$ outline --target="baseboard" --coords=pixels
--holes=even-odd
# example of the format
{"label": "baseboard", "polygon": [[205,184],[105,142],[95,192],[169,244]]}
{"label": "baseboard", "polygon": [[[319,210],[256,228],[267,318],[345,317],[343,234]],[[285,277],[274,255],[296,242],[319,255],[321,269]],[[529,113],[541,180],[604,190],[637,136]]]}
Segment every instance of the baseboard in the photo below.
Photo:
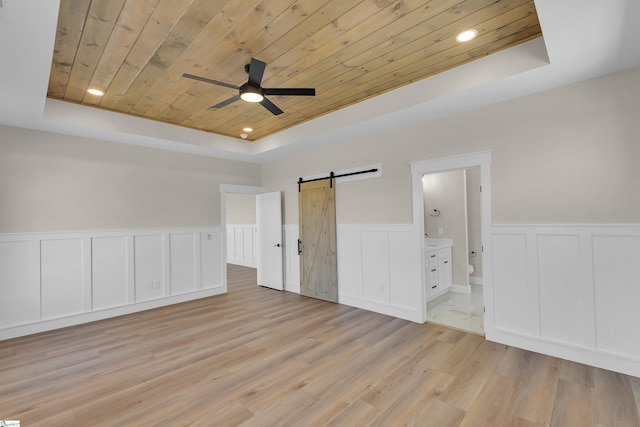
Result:
{"label": "baseboard", "polygon": [[640,359],[627,357],[623,355],[605,352],[606,351],[585,348],[582,346],[575,346],[561,342],[527,335],[502,329],[495,329],[492,331],[487,331],[486,336],[487,340],[523,349],[572,361],[637,377],[640,377]]}
{"label": "baseboard", "polygon": [[453,284],[449,290],[452,292],[456,293],[465,294],[469,294],[471,293],[471,289],[470,285],[461,285]]}
{"label": "baseboard", "polygon": [[147,310],[198,299],[222,294],[226,293],[227,287],[222,285],[211,288],[167,297],[101,310],[64,317],[11,327],[0,330],[0,341],[9,339],[77,325]]}
{"label": "baseboard", "polygon": [[470,284],[473,285],[483,285],[483,281],[482,277],[476,277],[470,276],[469,279]]}
{"label": "baseboard", "polygon": [[291,292],[292,292],[300,294],[300,284],[298,283],[285,283],[285,290]]}
{"label": "baseboard", "polygon": [[240,266],[252,268],[257,268],[257,264],[256,263],[248,262],[237,260],[227,260],[227,264],[237,265]]}
{"label": "baseboard", "polygon": [[357,297],[339,295],[338,302],[345,305],[395,317],[414,322],[421,323],[420,318],[420,313],[417,313],[415,309],[408,307],[393,306],[388,304],[365,300]]}

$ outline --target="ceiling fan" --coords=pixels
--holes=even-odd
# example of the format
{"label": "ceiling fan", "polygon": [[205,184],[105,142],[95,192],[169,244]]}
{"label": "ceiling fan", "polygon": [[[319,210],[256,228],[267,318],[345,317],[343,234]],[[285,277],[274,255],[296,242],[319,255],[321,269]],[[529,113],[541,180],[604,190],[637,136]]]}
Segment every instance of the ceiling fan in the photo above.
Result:
{"label": "ceiling fan", "polygon": [[266,66],[265,62],[252,58],[250,64],[245,64],[245,71],[248,75],[248,80],[245,84],[238,86],[186,73],[183,74],[183,77],[234,89],[239,90],[238,94],[209,108],[221,108],[234,102],[241,99],[247,102],[259,103],[274,115],[278,115],[284,112],[264,96],[269,95],[304,96],[315,96],[315,88],[265,88],[261,87],[261,83]]}

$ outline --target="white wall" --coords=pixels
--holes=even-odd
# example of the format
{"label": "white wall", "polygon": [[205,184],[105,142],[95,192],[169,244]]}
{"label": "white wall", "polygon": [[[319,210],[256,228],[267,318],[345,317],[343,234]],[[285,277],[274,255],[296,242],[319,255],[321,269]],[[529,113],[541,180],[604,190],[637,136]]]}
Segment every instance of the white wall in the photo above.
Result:
{"label": "white wall", "polygon": [[[469,276],[467,270],[468,261],[467,240],[467,218],[465,170],[455,170],[440,173],[428,174],[423,177],[424,207],[425,213],[424,217],[425,231],[431,237],[452,239],[453,243],[452,252],[452,262],[453,284],[465,286],[469,285]],[[436,216],[430,214],[436,208],[440,213]],[[443,234],[438,233],[442,229]]]}
{"label": "white wall", "polygon": [[[361,227],[374,223],[387,227],[412,223],[412,179],[409,162],[419,161],[488,150],[492,152],[491,177],[492,225],[516,224],[540,227],[546,224],[565,224],[569,227],[585,226],[591,235],[598,235],[597,225],[636,224],[640,223],[640,198],[638,194],[640,147],[636,139],[640,132],[640,67],[623,72],[392,131],[352,140],[263,165],[263,187],[269,191],[284,190],[285,222],[291,226],[297,223],[297,178],[364,164],[382,163],[383,175],[378,178],[338,184],[336,188],[337,224]],[[579,273],[583,269],[574,268],[577,256],[572,238],[541,238],[546,275],[540,287],[540,297],[547,303],[532,321],[532,290],[520,281],[509,282],[525,272],[529,274],[533,265],[531,247],[520,237],[494,241],[496,257],[510,256],[510,262],[496,262],[491,271],[483,271],[488,321],[487,337],[492,340],[640,376],[640,349],[620,339],[623,335],[634,336],[638,318],[614,314],[612,306],[625,308],[638,297],[632,284],[640,281],[624,248],[633,249],[635,228],[629,227],[613,240],[594,238],[593,249],[597,261],[594,309],[579,317],[581,327],[594,330],[600,337],[600,344],[582,341],[575,335],[577,326],[564,322],[553,301],[566,301],[577,292],[580,299],[591,292],[588,282],[554,280],[554,263],[558,263],[561,277]],[[613,252],[621,257],[612,259],[597,255],[613,245],[618,245]],[[532,331],[532,322],[547,331],[557,330],[560,335],[550,336]],[[588,322],[595,317],[599,322],[592,329]],[[545,294],[551,286],[556,288],[549,299]],[[580,260],[588,259],[589,253],[579,252]],[[358,251],[337,256],[357,257]],[[423,286],[417,279],[410,290]],[[521,311],[509,308],[524,304]],[[565,250],[554,250],[556,242]],[[343,280],[338,286],[352,286]],[[613,292],[605,293],[609,282]],[[422,301],[416,300],[412,303],[417,308]],[[338,229],[338,240],[344,237]]]}
{"label": "white wall", "polygon": [[256,196],[252,194],[248,194],[226,193],[226,223],[236,225],[236,224],[245,225],[249,225],[256,224]]}
{"label": "white wall", "polygon": [[467,216],[468,244],[468,252],[474,251],[476,256],[469,256],[469,263],[475,268],[469,280],[474,284],[481,284],[482,274],[482,252],[481,229],[481,217],[480,168],[471,168],[466,170]]}
{"label": "white wall", "polygon": [[637,136],[640,132],[640,86],[640,67],[631,70],[470,111],[453,116],[345,142],[263,165],[263,185],[267,191],[284,190],[286,224],[297,224],[297,177],[382,162],[383,175],[379,178],[344,183],[336,187],[337,220],[339,224],[407,224],[412,222],[412,205],[410,162],[488,150],[492,150],[492,210],[494,223],[542,224],[549,223],[636,223],[640,217],[640,201],[635,183],[640,182],[640,169],[636,165],[640,152]]}
{"label": "white wall", "polygon": [[0,125],[0,274],[0,339],[98,319],[225,292],[223,242],[220,220],[221,212],[220,184],[260,184],[260,165],[229,161]]}
{"label": "white wall", "polygon": [[0,193],[2,208],[0,215],[0,233],[124,229],[130,228],[220,226],[220,183],[255,185],[260,183],[260,165],[139,147],[78,137],[4,126],[0,126]]}

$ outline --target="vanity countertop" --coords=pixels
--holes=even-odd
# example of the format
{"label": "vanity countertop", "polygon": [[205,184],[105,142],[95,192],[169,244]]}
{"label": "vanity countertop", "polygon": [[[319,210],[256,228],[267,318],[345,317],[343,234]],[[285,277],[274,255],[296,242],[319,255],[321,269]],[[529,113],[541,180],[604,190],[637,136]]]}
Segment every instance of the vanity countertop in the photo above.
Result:
{"label": "vanity countertop", "polygon": [[424,242],[424,250],[427,251],[436,250],[453,246],[453,242],[452,239],[442,238],[435,238],[425,237]]}

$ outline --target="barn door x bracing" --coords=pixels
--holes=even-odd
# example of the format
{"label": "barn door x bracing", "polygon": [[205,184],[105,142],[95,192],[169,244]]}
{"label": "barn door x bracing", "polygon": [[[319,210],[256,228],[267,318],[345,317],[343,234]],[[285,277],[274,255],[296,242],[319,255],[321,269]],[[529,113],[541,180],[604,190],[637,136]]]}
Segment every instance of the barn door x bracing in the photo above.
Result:
{"label": "barn door x bracing", "polygon": [[323,179],[299,184],[299,231],[300,237],[298,251],[300,255],[301,294],[307,296],[334,302],[338,301],[337,280],[336,228],[335,207],[335,179]]}

